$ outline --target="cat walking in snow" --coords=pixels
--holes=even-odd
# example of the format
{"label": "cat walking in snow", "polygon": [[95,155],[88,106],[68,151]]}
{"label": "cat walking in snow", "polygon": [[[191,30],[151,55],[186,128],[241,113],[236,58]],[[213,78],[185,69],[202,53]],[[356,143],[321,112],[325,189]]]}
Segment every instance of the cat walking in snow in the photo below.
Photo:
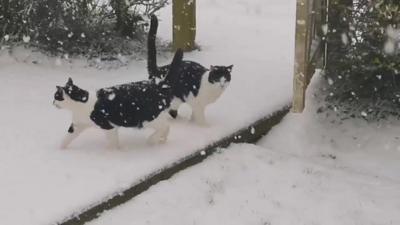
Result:
{"label": "cat walking in snow", "polygon": [[[173,92],[175,97],[172,102],[169,114],[174,118],[176,118],[178,114],[178,108],[183,103],[188,103],[192,109],[192,114],[191,119],[201,125],[206,125],[205,112],[206,106],[216,101],[228,86],[231,80],[231,73],[233,66],[212,66],[208,69],[195,62],[184,60],[178,70],[178,79]],[[152,14],[150,28],[148,36],[148,68],[149,78],[153,80],[163,80],[167,74],[172,65],[167,65],[160,67],[157,66],[156,51],[156,43],[155,43],[158,26],[158,20],[156,16]]]}
{"label": "cat walking in snow", "polygon": [[118,127],[125,127],[139,128],[149,127],[154,128],[155,132],[149,138],[149,143],[162,143],[166,141],[169,131],[169,125],[167,121],[168,115],[168,111],[174,97],[174,85],[179,78],[178,73],[183,56],[183,51],[179,48],[175,54],[169,71],[165,79],[159,81],[151,80],[128,83],[100,89],[93,94],[76,86],[70,77],[64,87],[58,86],[54,96],[53,104],[58,108],[66,109],[72,111],[72,121],[67,134],[62,143],[61,147],[65,148],[86,129],[90,127],[96,126],[104,130],[109,142],[110,148],[119,148],[118,133]]}

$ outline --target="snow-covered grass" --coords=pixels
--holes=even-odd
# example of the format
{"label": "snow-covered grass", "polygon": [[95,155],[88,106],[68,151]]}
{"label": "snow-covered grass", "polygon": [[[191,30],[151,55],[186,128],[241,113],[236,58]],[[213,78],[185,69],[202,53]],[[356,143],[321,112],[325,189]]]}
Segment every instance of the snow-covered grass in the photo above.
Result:
{"label": "snow-covered grass", "polygon": [[[123,129],[120,136],[122,150],[106,151],[104,136],[100,130],[89,130],[72,143],[71,148],[65,151],[60,150],[59,146],[70,122],[70,115],[64,111],[57,110],[52,104],[55,86],[64,84],[70,75],[81,88],[92,89],[146,78],[145,61],[136,61],[116,70],[97,70],[93,68],[87,68],[81,63],[75,62],[71,64],[62,59],[46,58],[36,58],[22,49],[15,54],[16,59],[9,56],[3,51],[0,52],[0,80],[2,84],[0,95],[0,224],[9,225],[25,225],[50,224],[101,200],[106,197],[127,187],[149,174],[259,118],[283,106],[290,100],[291,90],[292,64],[294,31],[294,12],[295,2],[291,0],[234,0],[198,0],[198,42],[202,47],[202,51],[185,54],[186,59],[196,60],[204,65],[217,64],[234,64],[233,75],[231,85],[220,99],[206,111],[206,116],[211,126],[206,128],[193,125],[183,118],[173,122],[169,140],[165,145],[151,146],[146,145],[146,136],[149,132],[138,132],[131,129]],[[159,36],[165,40],[170,40],[170,19],[171,7],[161,11]],[[170,62],[170,57],[158,61]],[[39,64],[30,63],[35,59]],[[184,110],[183,114],[188,115],[188,110]]]}
{"label": "snow-covered grass", "polygon": [[321,77],[317,75],[313,81],[307,97],[306,111],[302,114],[288,114],[276,129],[272,131],[261,141],[261,145],[270,149],[275,150],[289,154],[319,161],[321,157],[326,158],[336,158],[331,161],[332,166],[339,166],[351,170],[355,172],[368,174],[372,177],[378,177],[395,181],[400,182],[400,175],[398,172],[400,169],[400,122],[396,119],[383,120],[379,122],[367,122],[361,119],[347,120],[342,121],[336,117],[325,113],[317,114],[321,99],[315,90],[320,85]]}
{"label": "snow-covered grass", "polygon": [[235,145],[221,154],[217,154],[204,163],[180,173],[172,179],[152,188],[128,203],[106,213],[89,224],[98,225],[150,224],[155,225],[169,224],[180,225],[192,224],[201,225],[209,224],[252,225],[270,225],[274,224],[285,225],[299,224],[344,225],[387,225],[400,223],[399,208],[400,183],[351,171],[338,167],[328,166],[331,159],[327,158],[320,158],[319,163],[306,158],[291,155],[251,145]]}
{"label": "snow-covered grass", "polygon": [[[307,225],[311,224],[326,225],[389,225],[400,224],[400,163],[400,156],[398,134],[398,123],[395,127],[387,126],[394,121],[387,121],[386,125],[378,126],[360,121],[346,121],[341,124],[333,124],[316,113],[318,102],[309,94],[305,113],[299,115],[289,114],[282,123],[275,127],[268,136],[261,141],[258,146],[245,144],[235,145],[211,157],[201,164],[186,170],[165,181],[127,203],[105,214],[89,224],[98,225],[150,224],[154,225],[169,224],[179,225],[194,224],[198,225],[217,224],[291,225],[296,224]],[[319,77],[315,77],[313,86],[318,83]]]}

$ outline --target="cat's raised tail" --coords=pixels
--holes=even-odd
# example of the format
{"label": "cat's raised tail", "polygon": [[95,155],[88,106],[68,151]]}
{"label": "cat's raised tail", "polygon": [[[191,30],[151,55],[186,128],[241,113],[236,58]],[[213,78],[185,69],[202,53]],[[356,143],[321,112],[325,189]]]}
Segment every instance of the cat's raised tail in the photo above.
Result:
{"label": "cat's raised tail", "polygon": [[178,81],[179,77],[179,69],[181,65],[183,58],[183,50],[179,48],[179,49],[176,50],[174,57],[170,65],[170,68],[167,75],[166,76],[165,81],[169,83],[169,85],[173,87]]}
{"label": "cat's raised tail", "polygon": [[158,20],[156,16],[155,15],[151,15],[151,20],[147,43],[148,52],[147,67],[150,79],[157,77],[158,77],[157,55],[156,44],[156,38],[158,26]]}

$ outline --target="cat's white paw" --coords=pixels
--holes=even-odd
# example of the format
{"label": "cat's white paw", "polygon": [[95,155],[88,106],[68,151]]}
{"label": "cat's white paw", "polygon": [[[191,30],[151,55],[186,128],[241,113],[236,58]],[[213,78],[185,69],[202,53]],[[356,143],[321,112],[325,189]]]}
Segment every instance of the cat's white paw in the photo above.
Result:
{"label": "cat's white paw", "polygon": [[169,132],[170,127],[169,126],[168,121],[167,123],[165,118],[165,120],[162,119],[155,122],[151,125],[155,130],[155,132],[148,138],[147,142],[150,144],[162,144],[166,142]]}
{"label": "cat's white paw", "polygon": [[148,139],[148,143],[152,145],[157,144],[163,144],[167,141],[167,137],[165,136],[161,136],[157,134],[155,134],[151,135]]}
{"label": "cat's white paw", "polygon": [[65,141],[64,139],[60,145],[60,149],[62,150],[66,150],[68,147],[71,141],[70,142],[68,138],[65,139]]}

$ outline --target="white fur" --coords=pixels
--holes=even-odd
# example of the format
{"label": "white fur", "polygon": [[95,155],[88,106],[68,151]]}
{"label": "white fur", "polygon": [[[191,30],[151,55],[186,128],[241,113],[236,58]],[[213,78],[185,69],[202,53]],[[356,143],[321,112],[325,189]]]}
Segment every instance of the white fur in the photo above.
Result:
{"label": "white fur", "polygon": [[91,126],[84,126],[81,124],[74,124],[74,132],[72,133],[67,133],[63,140],[61,145],[61,149],[66,149],[71,142],[76,138],[86,129]]}
{"label": "white fur", "polygon": [[[210,104],[215,102],[221,95],[229,84],[225,79],[226,78],[221,78],[221,81],[216,83],[212,84],[208,81],[208,74],[207,76],[203,76],[200,84],[200,88],[197,96],[190,95],[186,97],[185,101],[190,105],[192,109],[192,113],[191,120],[202,126],[208,125],[205,118],[205,108]],[[182,103],[181,99],[175,98],[171,105],[171,109],[177,110]]]}
{"label": "white fur", "polygon": [[169,129],[168,116],[166,112],[167,111],[164,111],[155,119],[154,120],[144,124],[145,125],[143,125],[146,129],[147,127],[155,129],[155,132],[149,137],[148,142],[151,144],[156,144],[165,143],[167,139],[169,133]]}
{"label": "white fur", "polygon": [[60,101],[54,100],[53,104],[57,107],[62,109],[66,109],[72,112],[72,121],[74,132],[72,133],[67,133],[62,142],[61,147],[63,149],[67,148],[69,144],[81,134],[86,129],[95,125],[90,119],[90,114],[94,107],[95,101],[93,98],[94,94],[89,93],[89,97],[88,101],[84,103],[72,100],[63,90],[64,101]]}
{"label": "white fur", "polygon": [[105,130],[106,136],[107,138],[109,143],[107,147],[111,149],[118,149],[120,148],[118,136],[118,127],[116,126],[114,126],[114,129],[109,130]]}
{"label": "white fur", "polygon": [[[67,133],[62,142],[61,147],[63,149],[67,148],[69,144],[81,134],[85,130],[90,127],[97,127],[97,125],[90,119],[90,115],[93,110],[96,100],[97,100],[94,93],[89,93],[89,97],[88,101],[84,103],[72,100],[65,92],[63,93],[64,101],[59,101],[55,100],[53,103],[56,107],[69,110],[72,112],[72,120],[74,131],[73,133]],[[166,112],[162,112],[157,118],[149,122],[144,124],[144,127],[149,127],[155,129],[155,132],[149,138],[148,142],[153,144],[162,143],[166,142],[169,131],[169,125],[167,121],[167,116]],[[111,123],[114,128],[110,130],[104,130],[109,143],[107,148],[115,149],[119,148],[118,130],[119,126]]]}
{"label": "white fur", "polygon": [[97,99],[92,97],[97,95],[93,94],[95,93],[89,93],[89,99],[85,102],[73,101],[64,91],[63,95],[64,99],[63,101],[59,101],[55,100],[54,103],[57,107],[64,109],[70,110],[72,113],[72,122],[75,124],[79,124],[87,126],[93,126],[94,124],[92,120],[91,122],[90,115],[94,107],[96,100]]}

